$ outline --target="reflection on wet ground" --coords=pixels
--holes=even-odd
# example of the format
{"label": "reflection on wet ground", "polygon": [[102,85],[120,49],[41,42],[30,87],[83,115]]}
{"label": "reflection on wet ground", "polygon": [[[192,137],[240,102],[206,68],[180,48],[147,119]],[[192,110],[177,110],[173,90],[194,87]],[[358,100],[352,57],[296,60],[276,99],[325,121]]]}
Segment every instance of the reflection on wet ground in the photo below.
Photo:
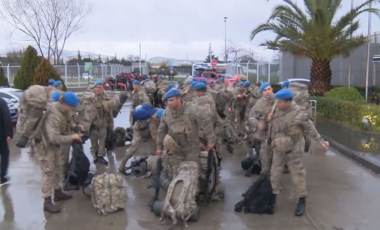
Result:
{"label": "reflection on wet ground", "polygon": [[[378,215],[380,211],[380,200],[378,196],[380,192],[380,178],[354,162],[333,152],[324,153],[316,143],[314,154],[307,154],[304,158],[306,168],[308,172],[308,182],[307,213],[304,217],[298,218],[293,215],[296,202],[294,188],[289,174],[283,176],[282,181],[283,189],[278,199],[276,215],[258,215],[239,213],[233,211],[234,204],[241,200],[241,195],[257,177],[246,178],[240,167],[240,162],[244,157],[247,150],[245,146],[233,146],[237,150],[233,155],[223,151],[221,180],[225,188],[225,201],[201,205],[200,221],[189,223],[189,230],[196,229],[206,230],[223,229],[227,230],[234,229],[238,230],[253,229],[297,229],[301,230],[314,229],[378,229],[380,222]],[[149,179],[126,177],[128,189],[128,200],[125,210],[105,216],[99,216],[92,206],[90,198],[86,197],[79,191],[73,191],[74,199],[57,203],[62,209],[62,213],[51,215],[43,212],[40,183],[41,176],[38,159],[26,149],[16,149],[12,142],[11,151],[10,173],[12,184],[1,187],[0,212],[0,230],[102,230],[107,229],[116,230],[129,229],[133,230],[146,229],[182,229],[181,225],[172,227],[170,221],[164,224],[160,224],[159,219],[150,212],[148,204],[153,192],[146,187],[151,183]],[[108,154],[109,166],[91,164],[91,169],[97,172],[110,171],[115,171],[127,147],[121,147]],[[128,121],[129,107],[125,106],[115,122],[115,126],[127,127]],[[89,143],[85,143],[85,154],[92,160]]]}

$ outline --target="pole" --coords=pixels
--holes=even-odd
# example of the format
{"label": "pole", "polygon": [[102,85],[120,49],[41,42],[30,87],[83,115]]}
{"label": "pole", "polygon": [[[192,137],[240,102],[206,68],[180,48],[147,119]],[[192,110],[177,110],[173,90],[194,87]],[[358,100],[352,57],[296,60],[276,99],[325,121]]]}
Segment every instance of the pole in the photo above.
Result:
{"label": "pole", "polygon": [[[348,71],[348,87],[352,86],[351,85],[352,71],[352,52],[350,52],[349,60]],[[353,10],[354,4],[354,0],[351,0],[351,10]],[[352,39],[352,34],[351,32],[350,38]],[[353,22],[354,21],[351,21],[351,26]]]}
{"label": "pole", "polygon": [[247,78],[249,81],[249,66],[250,60],[248,60],[247,65]]}
{"label": "pole", "polygon": [[142,76],[142,72],[141,59],[141,43],[139,43],[139,66],[140,76]]}
{"label": "pole", "polygon": [[[8,83],[11,84],[10,79],[10,65],[8,62],[7,69],[7,75]],[[13,83],[12,84],[13,86]]]}
{"label": "pole", "polygon": [[65,84],[67,85],[68,84],[67,79],[68,75],[67,77],[67,62],[64,63],[65,79]]}
{"label": "pole", "polygon": [[373,70],[372,76],[373,74],[373,86],[376,86],[376,64],[377,63],[373,62],[372,61],[373,68],[372,72]]}
{"label": "pole", "polygon": [[[370,59],[370,53],[371,35],[371,12],[368,12],[368,36],[367,53],[366,67],[365,84],[365,98],[367,102],[368,100],[368,87],[369,75],[369,71],[370,65],[369,67]],[[369,7],[370,8],[372,8],[372,2],[370,2]]]}
{"label": "pole", "polygon": [[77,84],[78,82],[78,87],[80,87],[80,79],[81,75],[80,72],[80,67],[79,63],[77,63],[78,75],[78,80]]}
{"label": "pole", "polygon": [[257,68],[256,73],[257,79],[256,83],[259,83],[259,60],[257,63]]}
{"label": "pole", "polygon": [[268,64],[268,82],[271,83],[271,65],[269,61]]}
{"label": "pole", "polygon": [[225,17],[224,16],[225,28],[225,51],[224,58],[224,62],[227,63],[227,44],[226,46],[227,40],[227,26],[226,28],[227,20],[229,18]]}

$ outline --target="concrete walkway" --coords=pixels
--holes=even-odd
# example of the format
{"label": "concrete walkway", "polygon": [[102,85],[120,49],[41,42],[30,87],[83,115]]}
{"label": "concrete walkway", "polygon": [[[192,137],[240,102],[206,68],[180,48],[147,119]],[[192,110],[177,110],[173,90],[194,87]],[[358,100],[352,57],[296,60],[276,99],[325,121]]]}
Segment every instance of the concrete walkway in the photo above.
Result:
{"label": "concrete walkway", "polygon": [[[307,212],[305,216],[300,218],[293,215],[296,201],[293,185],[289,174],[284,175],[282,179],[283,190],[278,199],[277,212],[273,215],[260,215],[237,213],[233,212],[234,204],[241,200],[241,195],[257,177],[246,178],[240,167],[240,163],[245,151],[244,147],[234,146],[239,150],[232,154],[224,153],[222,165],[222,182],[226,189],[225,200],[221,202],[201,205],[200,221],[193,223],[189,223],[189,230],[196,229],[205,230],[224,229],[222,230],[274,229],[305,230],[309,229],[348,230],[380,229],[380,180],[379,176],[349,159],[330,150],[325,155],[317,145],[313,154],[305,155],[304,159],[307,171],[307,178],[309,195],[307,199]],[[159,218],[150,212],[147,206],[153,191],[146,189],[151,180],[126,177],[129,200],[126,205],[126,209],[108,216],[99,216],[91,205],[91,200],[79,191],[73,193],[74,199],[58,203],[63,212],[56,214],[47,214],[42,211],[43,202],[40,191],[40,184],[41,176],[38,159],[25,149],[21,151],[12,145],[11,150],[10,174],[12,183],[0,188],[1,193],[0,206],[0,230],[82,230],[129,229],[133,230],[146,229],[182,229],[181,226],[170,227],[170,220],[164,225],[160,225]],[[92,169],[99,172],[106,171],[115,171],[115,164],[117,165],[125,151],[125,147],[118,149],[108,156],[110,163],[109,167],[91,165]],[[88,142],[84,147],[87,155],[92,161]],[[125,111],[119,119],[125,119]]]}

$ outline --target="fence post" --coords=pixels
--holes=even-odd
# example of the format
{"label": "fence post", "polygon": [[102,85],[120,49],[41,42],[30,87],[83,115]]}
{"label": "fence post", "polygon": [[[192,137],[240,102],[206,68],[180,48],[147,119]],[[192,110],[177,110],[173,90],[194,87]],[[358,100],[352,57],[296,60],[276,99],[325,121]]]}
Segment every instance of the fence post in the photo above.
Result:
{"label": "fence post", "polygon": [[268,64],[268,82],[271,83],[271,65],[269,61]]}
{"label": "fence post", "polygon": [[78,77],[78,82],[77,80],[78,84],[77,82],[78,85],[76,86],[80,87],[80,67],[79,63],[77,63]]}
{"label": "fence post", "polygon": [[[11,84],[10,81],[10,65],[8,62],[7,69],[7,77],[9,85]],[[13,83],[12,84],[13,86]]]}
{"label": "fence post", "polygon": [[64,67],[65,75],[65,81],[66,87],[68,83],[67,80],[68,76],[67,75],[67,62],[64,63],[65,69]]}
{"label": "fence post", "polygon": [[259,65],[259,60],[257,63],[257,71],[256,69],[257,75],[256,73],[257,77],[257,83],[259,83],[259,70],[260,66]]}

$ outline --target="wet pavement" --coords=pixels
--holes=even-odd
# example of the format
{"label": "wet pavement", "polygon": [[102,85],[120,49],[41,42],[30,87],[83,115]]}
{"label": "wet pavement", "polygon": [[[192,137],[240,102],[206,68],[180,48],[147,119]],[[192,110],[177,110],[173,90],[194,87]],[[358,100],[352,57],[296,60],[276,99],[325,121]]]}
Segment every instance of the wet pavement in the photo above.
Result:
{"label": "wet pavement", "polygon": [[[333,151],[323,152],[318,144],[313,144],[313,154],[305,154],[304,160],[307,171],[308,192],[306,216],[302,217],[295,217],[293,213],[296,205],[296,199],[293,185],[289,174],[284,175],[282,179],[283,190],[278,198],[276,214],[272,215],[260,215],[239,213],[233,212],[234,204],[241,200],[241,195],[257,177],[247,178],[240,166],[240,161],[244,158],[246,150],[245,146],[235,146],[236,151],[232,155],[224,151],[222,165],[221,180],[225,188],[225,201],[202,204],[199,222],[190,222],[188,229],[210,230],[214,229],[233,230],[258,229],[282,229],[297,230],[318,229],[345,230],[380,229],[380,201],[378,197],[380,193],[380,177],[357,163]],[[151,180],[131,177],[125,177],[128,188],[128,201],[124,210],[105,216],[98,215],[91,203],[91,199],[85,196],[79,191],[73,191],[73,199],[57,203],[63,210],[58,214],[47,214],[43,212],[40,184],[41,174],[38,161],[35,155],[29,153],[27,149],[20,150],[11,143],[11,154],[9,174],[11,178],[11,184],[0,188],[1,195],[0,204],[0,230],[80,230],[129,229],[133,230],[146,229],[182,229],[182,225],[171,227],[170,221],[163,225],[159,223],[159,218],[152,214],[147,206],[153,191],[146,188]],[[127,147],[122,147],[107,155],[110,162],[108,167],[91,164],[91,169],[98,172],[109,171],[115,171]],[[128,127],[128,106],[125,106],[115,122],[115,126]],[[89,150],[89,141],[85,146],[85,152],[92,162],[92,157]]]}

